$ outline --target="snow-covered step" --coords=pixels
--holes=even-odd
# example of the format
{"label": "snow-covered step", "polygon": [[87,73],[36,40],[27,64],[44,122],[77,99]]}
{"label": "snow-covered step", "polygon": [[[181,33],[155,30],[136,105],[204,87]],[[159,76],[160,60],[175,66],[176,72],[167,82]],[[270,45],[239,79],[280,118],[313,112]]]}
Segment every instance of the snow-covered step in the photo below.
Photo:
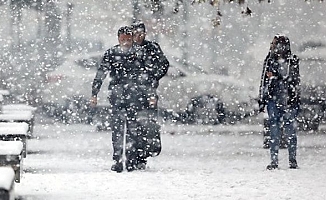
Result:
{"label": "snow-covered step", "polygon": [[14,200],[15,198],[14,187],[15,173],[12,167],[0,167],[0,199],[2,200],[6,199],[7,200]]}
{"label": "snow-covered step", "polygon": [[15,182],[19,183],[21,178],[22,171],[23,157],[22,159],[23,147],[23,143],[20,141],[0,141],[0,166],[10,166],[14,169],[15,173]]}
{"label": "snow-covered step", "polygon": [[20,123],[14,122],[0,122],[0,127],[6,128],[10,127],[8,128],[14,127],[19,130],[24,130],[26,133],[28,130],[28,124],[24,122]]}
{"label": "snow-covered step", "polygon": [[0,114],[0,120],[7,121],[11,121],[9,122],[16,121],[27,121],[32,119],[32,113],[28,111],[24,112],[24,111],[20,112],[8,112]]}
{"label": "snow-covered step", "polygon": [[9,141],[22,141],[23,143],[23,157],[25,158],[27,154],[27,141],[28,131],[29,127],[27,123],[23,122],[24,123],[20,123],[0,122],[0,140]]}
{"label": "snow-covered step", "polygon": [[29,111],[33,112],[36,111],[37,108],[26,104],[7,104],[2,106],[3,111]]}
{"label": "snow-covered step", "polygon": [[28,134],[32,135],[34,126],[34,114],[30,111],[4,111],[4,112],[0,114],[0,122],[23,122],[27,123],[29,127],[28,132]]}

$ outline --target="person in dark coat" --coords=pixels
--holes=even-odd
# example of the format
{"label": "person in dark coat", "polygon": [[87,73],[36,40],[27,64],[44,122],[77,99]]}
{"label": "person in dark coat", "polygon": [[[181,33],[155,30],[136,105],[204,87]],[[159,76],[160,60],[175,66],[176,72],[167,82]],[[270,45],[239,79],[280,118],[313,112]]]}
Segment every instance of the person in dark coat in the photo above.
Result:
{"label": "person in dark coat", "polygon": [[283,35],[276,35],[271,43],[270,50],[264,64],[260,88],[259,103],[259,109],[263,113],[266,105],[269,118],[271,139],[269,146],[270,146],[271,162],[267,167],[268,170],[277,169],[278,167],[278,160],[280,140],[282,129],[287,136],[288,140],[289,166],[292,170],[298,168],[296,157],[297,147],[297,137],[295,124],[297,115],[298,115],[300,107],[300,85],[299,58],[291,53],[290,42],[289,38]]}
{"label": "person in dark coat", "polygon": [[149,82],[148,82],[152,87],[157,88],[159,84],[159,80],[166,75],[167,72],[169,67],[169,62],[165,55],[164,54],[160,46],[157,42],[146,40],[146,28],[144,23],[140,21],[137,21],[132,24],[133,32],[134,30],[134,34],[133,36],[134,42],[141,46],[144,50],[145,55],[146,59],[146,64],[149,68],[150,71],[149,76]]}
{"label": "person in dark coat", "polygon": [[168,70],[169,66],[169,62],[158,43],[151,41],[145,40],[146,34],[146,28],[143,22],[137,21],[132,24],[133,32],[133,38],[135,43],[141,46],[144,53],[145,64],[147,72],[146,83],[144,84],[146,97],[144,97],[148,99],[148,104],[144,108],[142,114],[144,116],[141,123],[143,124],[142,133],[138,134],[143,141],[143,145],[139,147],[138,152],[137,160],[139,169],[145,169],[147,161],[146,158],[150,156],[156,156],[160,153],[161,149],[160,132],[160,127],[157,121],[158,113],[158,109],[157,105],[158,101],[157,88],[158,88],[160,79],[165,76]]}
{"label": "person in dark coat", "polygon": [[97,95],[99,92],[105,78],[109,75],[111,79],[108,90],[109,90],[109,100],[112,107],[112,111],[110,117],[110,127],[112,131],[113,157],[114,163],[111,168],[112,171],[121,172],[123,171],[123,160],[124,134],[126,133],[125,151],[126,157],[125,167],[128,171],[132,171],[136,169],[137,161],[137,156],[138,142],[139,138],[137,134],[140,128],[137,120],[138,111],[142,109],[145,100],[141,98],[142,90],[140,86],[146,81],[144,67],[143,53],[141,51],[139,45],[133,44],[132,31],[131,27],[125,27],[121,27],[118,31],[118,38],[119,44],[111,48],[106,51],[97,72],[92,85],[92,92],[91,105],[96,107],[97,101]]}

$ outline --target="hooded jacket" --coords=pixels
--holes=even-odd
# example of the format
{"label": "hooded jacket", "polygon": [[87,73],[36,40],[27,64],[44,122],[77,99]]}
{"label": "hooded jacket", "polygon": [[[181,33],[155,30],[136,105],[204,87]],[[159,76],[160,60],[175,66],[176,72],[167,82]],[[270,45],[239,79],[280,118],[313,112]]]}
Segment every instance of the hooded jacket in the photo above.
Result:
{"label": "hooded jacket", "polygon": [[[284,43],[286,50],[283,55],[284,59],[280,59],[276,54],[271,47],[269,54],[265,57],[263,68],[259,93],[259,105],[265,105],[271,100],[276,101],[277,105],[281,107],[285,106],[294,107],[300,105],[300,83],[299,62],[299,58],[291,53],[289,40],[287,37],[283,36],[285,38]],[[268,79],[267,72],[272,72],[273,77]]]}

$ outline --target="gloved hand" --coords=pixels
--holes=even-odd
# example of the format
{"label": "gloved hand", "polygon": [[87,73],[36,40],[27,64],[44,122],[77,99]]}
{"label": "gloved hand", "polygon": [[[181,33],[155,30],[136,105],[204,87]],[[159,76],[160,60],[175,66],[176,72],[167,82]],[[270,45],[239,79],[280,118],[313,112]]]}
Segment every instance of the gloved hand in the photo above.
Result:
{"label": "gloved hand", "polygon": [[265,103],[261,100],[258,101],[259,107],[259,112],[265,112]]}

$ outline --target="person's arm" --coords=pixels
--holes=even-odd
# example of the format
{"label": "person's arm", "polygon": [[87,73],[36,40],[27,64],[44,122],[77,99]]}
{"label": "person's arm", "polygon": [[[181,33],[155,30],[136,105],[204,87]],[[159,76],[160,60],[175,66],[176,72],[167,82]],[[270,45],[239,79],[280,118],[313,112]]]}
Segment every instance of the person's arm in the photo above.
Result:
{"label": "person's arm", "polygon": [[300,78],[299,63],[299,59],[295,54],[291,60],[291,63],[290,63],[292,67],[292,70],[290,76],[292,80],[294,85],[298,86],[300,83]]}
{"label": "person's arm", "polygon": [[110,67],[110,50],[106,51],[100,64],[97,70],[97,72],[92,84],[92,91],[91,104],[92,106],[96,106],[97,104],[97,96],[100,90],[104,80],[106,77],[109,71]]}
{"label": "person's arm", "polygon": [[262,74],[261,77],[260,85],[259,90],[259,100],[258,98],[259,109],[262,113],[263,112],[265,107],[266,102],[266,98],[268,94],[268,85],[270,77],[271,76],[272,76],[271,72],[268,72],[268,66],[269,58],[270,56],[268,54],[264,61]]}
{"label": "person's arm", "polygon": [[154,42],[152,42],[152,48],[154,53],[153,53],[155,58],[154,59],[154,67],[155,71],[154,71],[153,75],[155,79],[155,80],[159,81],[161,78],[165,76],[167,72],[169,67],[169,63],[168,59],[167,59],[158,43]]}
{"label": "person's arm", "polygon": [[291,69],[289,79],[289,86],[288,93],[290,98],[288,104],[291,105],[300,104],[301,99],[300,80],[299,62],[299,58],[295,55],[294,55],[290,62]]}

